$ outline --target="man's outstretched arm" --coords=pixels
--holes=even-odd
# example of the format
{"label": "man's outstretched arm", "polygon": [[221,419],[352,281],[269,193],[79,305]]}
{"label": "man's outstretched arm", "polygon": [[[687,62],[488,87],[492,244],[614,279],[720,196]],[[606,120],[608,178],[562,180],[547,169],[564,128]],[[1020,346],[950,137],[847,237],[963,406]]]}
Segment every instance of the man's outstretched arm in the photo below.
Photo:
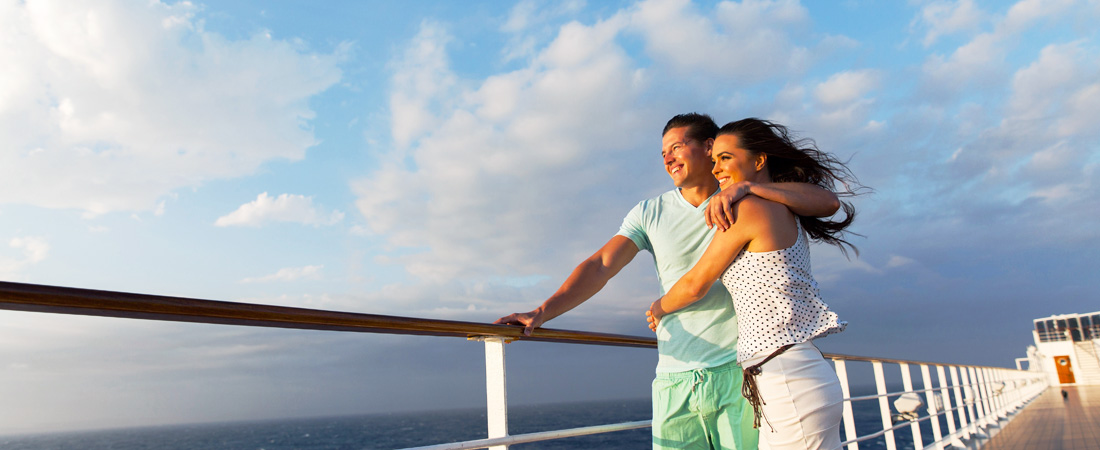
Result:
{"label": "man's outstretched arm", "polygon": [[620,235],[616,235],[594,254],[579,264],[559,289],[539,307],[529,312],[515,313],[499,319],[493,323],[501,324],[524,325],[524,335],[530,335],[533,330],[548,321],[574,308],[590,298],[602,289],[610,279],[629,263],[640,250],[630,239]]}
{"label": "man's outstretched arm", "polygon": [[733,204],[745,196],[749,194],[786,205],[795,215],[813,217],[827,217],[833,215],[840,207],[840,201],[835,193],[814,184],[789,182],[783,183],[755,183],[743,181],[714,195],[708,205],[705,217],[708,227],[717,227],[724,232],[736,219]]}

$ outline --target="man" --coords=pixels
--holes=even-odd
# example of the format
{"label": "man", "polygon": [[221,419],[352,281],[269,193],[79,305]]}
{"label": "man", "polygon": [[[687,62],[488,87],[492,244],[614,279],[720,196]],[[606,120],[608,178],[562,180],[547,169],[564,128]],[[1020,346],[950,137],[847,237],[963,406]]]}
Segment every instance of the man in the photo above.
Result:
{"label": "man", "polygon": [[[812,185],[788,183],[755,184],[745,183],[718,195],[718,183],[711,173],[713,166],[709,153],[719,128],[709,116],[692,113],[675,116],[665,126],[662,139],[662,155],[666,170],[677,189],[640,203],[627,215],[619,232],[599,250],[580,264],[557,291],[539,307],[529,312],[512,314],[497,320],[498,324],[523,325],[525,334],[591,298],[641,250],[648,250],[653,254],[663,294],[699,260],[714,234],[706,223],[714,221],[721,229],[728,223],[729,205],[745,195],[753,194],[784,204],[798,215],[823,216],[834,214],[840,203],[831,192]],[[758,433],[752,428],[753,410],[741,395],[741,368],[736,362],[737,321],[728,291],[717,282],[702,299],[688,307],[664,317],[657,329],[659,359],[653,384],[653,449],[756,449]],[[709,207],[713,216],[704,221],[704,213]]]}

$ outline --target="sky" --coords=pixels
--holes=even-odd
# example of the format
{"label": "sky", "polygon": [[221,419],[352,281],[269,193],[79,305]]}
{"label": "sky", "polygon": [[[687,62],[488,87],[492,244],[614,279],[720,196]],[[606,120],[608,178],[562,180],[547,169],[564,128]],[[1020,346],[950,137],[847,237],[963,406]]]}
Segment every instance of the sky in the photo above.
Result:
{"label": "sky", "polygon": [[[1095,284],[1100,248],[1100,2],[1093,0],[844,2],[647,0],[641,1],[387,2],[0,0],[0,280],[63,286],[482,323],[539,305],[577,265],[609,239],[635,203],[673,188],[660,162],[660,129],[673,114],[695,111],[711,114],[720,124],[749,116],[777,120],[846,162],[870,192],[854,198],[857,257],[848,260],[832,246],[812,245],[814,272],[826,300],[850,326],[818,343],[824,352],[1010,367],[1031,342],[1031,319],[1098,310]],[[0,323],[0,434],[95,428],[474,407],[484,406],[483,348],[459,339],[245,328],[2,311]],[[656,351],[521,342],[507,345],[509,400],[515,404],[648,397]],[[591,301],[546,326],[647,336],[644,312],[659,292],[650,257],[643,252]]]}

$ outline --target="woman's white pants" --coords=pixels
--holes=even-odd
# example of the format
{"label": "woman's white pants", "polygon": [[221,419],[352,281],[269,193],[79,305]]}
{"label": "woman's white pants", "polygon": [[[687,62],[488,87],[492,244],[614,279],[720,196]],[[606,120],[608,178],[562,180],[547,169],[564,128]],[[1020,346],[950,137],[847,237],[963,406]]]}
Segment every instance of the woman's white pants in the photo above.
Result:
{"label": "woman's white pants", "polygon": [[[840,425],[842,414],[843,396],[837,376],[833,368],[811,342],[795,345],[762,366],[762,372],[756,376],[757,387],[764,404],[762,408],[764,418],[761,422],[759,446],[760,450],[813,449],[835,450],[840,448]],[[742,362],[742,367],[749,367],[765,359],[773,350],[760,352],[752,358]]]}

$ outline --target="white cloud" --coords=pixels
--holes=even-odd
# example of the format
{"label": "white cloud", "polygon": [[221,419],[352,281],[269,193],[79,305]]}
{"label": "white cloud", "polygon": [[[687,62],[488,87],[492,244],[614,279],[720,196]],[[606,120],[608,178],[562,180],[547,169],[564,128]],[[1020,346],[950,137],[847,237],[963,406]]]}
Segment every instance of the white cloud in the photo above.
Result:
{"label": "white cloud", "polygon": [[[1083,186],[1079,183],[1086,174],[1082,162],[1087,161],[1096,143],[1097,133],[1078,129],[1080,124],[1095,120],[1096,107],[1080,107],[1079,100],[1093,90],[1100,72],[1099,55],[1092,49],[1087,50],[1078,43],[1050,45],[1042,49],[1037,60],[1015,72],[1001,122],[985,131],[982,138],[968,146],[965,154],[969,163],[978,163],[987,168],[987,182],[995,184],[1009,182],[1042,190],[1069,182]],[[1064,196],[1042,195],[1047,198]]]}
{"label": "white cloud", "polygon": [[849,103],[860,99],[869,92],[878,88],[880,77],[875,70],[844,71],[833,75],[827,80],[817,85],[814,91],[815,98],[821,103],[827,106]]}
{"label": "white cloud", "polygon": [[[907,107],[914,113],[894,121],[893,132],[906,138],[882,147],[900,146],[898,162],[908,165],[901,176],[888,177],[894,191],[908,191],[907,196],[897,198],[895,203],[907,205],[908,215],[920,210],[942,222],[937,227],[945,232],[960,226],[991,226],[1021,234],[1032,233],[1026,240],[1057,245],[1076,239],[1091,239],[1096,233],[1078,225],[1100,220],[1095,200],[1100,193],[1095,150],[1100,144],[1100,131],[1093,125],[1100,109],[1087,101],[1100,87],[1100,54],[1092,39],[1082,38],[1066,43],[1054,39],[1032,42],[1040,45],[1037,54],[1015,50],[1009,42],[1024,35],[1007,33],[1010,28],[1022,34],[1025,21],[1019,18],[1013,28],[1002,23],[1005,19],[993,25],[1001,42],[995,50],[1009,56],[985,69],[989,75],[977,89],[959,89],[975,80],[966,78],[965,73],[942,80],[956,95],[934,98],[919,94]],[[1066,12],[1061,16],[1049,16],[1053,26],[1062,26],[1077,19]]]}
{"label": "white cloud", "polygon": [[531,58],[537,54],[538,46],[553,38],[555,31],[554,24],[560,20],[566,20],[585,7],[585,1],[581,0],[557,1],[545,1],[525,0],[516,4],[508,13],[508,17],[500,27],[500,31],[510,34],[508,42],[501,51],[504,61]]}
{"label": "white cloud", "polygon": [[1002,41],[1003,37],[994,33],[982,33],[969,42],[959,47],[948,57],[937,55],[932,56],[924,65],[924,71],[938,87],[946,87],[955,90],[960,89],[968,83],[977,79],[987,78],[992,74],[999,73],[1005,54],[1005,49]]}
{"label": "white cloud", "polygon": [[764,1],[720,2],[713,12],[701,13],[688,0],[647,0],[639,3],[630,14],[631,29],[641,35],[649,53],[669,70],[679,75],[702,73],[721,76],[741,81],[760,81],[772,76],[786,75],[804,70],[812,60],[810,50],[794,44],[789,31],[805,27],[809,22],[809,12],[796,1]]}
{"label": "white cloud", "polygon": [[[522,69],[498,74],[459,92],[407,89],[411,105],[451,105],[422,113],[439,119],[407,150],[412,166],[397,163],[403,158],[386,156],[388,163],[352,186],[359,197],[357,204],[372,232],[382,234],[392,246],[432,250],[395,258],[411,272],[426,278],[446,280],[459,274],[482,274],[514,271],[523,275],[546,265],[545,248],[577,245],[577,236],[563,237],[560,222],[605,209],[606,182],[629,187],[638,180],[625,172],[635,163],[623,159],[636,153],[629,143],[636,139],[630,132],[645,114],[630,112],[642,86],[629,82],[636,75],[622,49],[613,42],[623,24],[619,18],[587,26],[572,22],[562,27],[557,37]],[[444,67],[445,52],[422,52],[424,48],[442,49],[449,38],[433,24],[425,24],[398,64],[393,78],[403,80],[432,73],[442,80],[422,79],[425,86],[453,82],[455,74],[423,69]],[[617,201],[613,207],[616,223],[633,203]],[[590,230],[605,239],[615,233],[611,223],[603,222],[603,230]],[[407,127],[394,121],[394,138],[408,136]],[[655,150],[651,160],[641,156],[647,167],[660,170]],[[647,126],[658,129],[663,123],[653,120]],[[647,139],[655,148],[657,139]]]}
{"label": "white cloud", "polygon": [[910,258],[898,255],[891,255],[889,259],[886,264],[886,268],[894,268],[915,264],[918,262]]}
{"label": "white cloud", "polygon": [[[456,77],[450,72],[448,58],[445,51],[445,47],[451,38],[442,26],[426,21],[421,26],[420,32],[406,50],[403,60],[397,63],[397,69],[392,80],[392,93],[390,97],[390,104],[393,138],[401,148],[406,146],[436,125],[438,119],[434,115],[432,110],[439,107],[432,100],[449,98],[445,95],[456,84]],[[400,70],[408,67],[416,67],[418,70]]]}
{"label": "white cloud", "polygon": [[267,192],[263,192],[253,201],[242,205],[234,211],[217,219],[214,225],[223,227],[228,226],[258,226],[271,222],[289,222],[315,226],[326,225],[332,225],[344,219],[344,213],[339,211],[328,213],[324,212],[313,204],[313,198],[301,195],[282,194],[277,197],[270,197]]}
{"label": "white cloud", "polygon": [[1096,137],[1100,132],[1100,127],[1096,127],[1096,118],[1100,116],[1100,82],[1087,84],[1072,92],[1066,103],[1066,115],[1058,121],[1057,132],[1063,136],[1079,135]]}
{"label": "white cloud", "polygon": [[[958,92],[971,86],[987,87],[1001,85],[993,82],[997,75],[1006,72],[1006,58],[1028,31],[1040,23],[1071,19],[1076,13],[1086,17],[1100,12],[1097,7],[1077,0],[1022,0],[1012,5],[1006,13],[993,19],[991,29],[977,35],[973,39],[957,48],[948,57],[938,54],[932,55],[926,60],[923,69],[934,89],[950,92]],[[960,3],[959,8],[965,7]]]}
{"label": "white cloud", "polygon": [[321,271],[324,265],[310,265],[308,266],[292,268],[284,268],[279,270],[275,273],[263,276],[246,278],[241,280],[242,283],[282,282],[304,280],[316,280],[321,278]]}
{"label": "white cloud", "polygon": [[1030,198],[1035,198],[1050,202],[1051,201],[1059,201],[1074,197],[1082,186],[1076,186],[1069,184],[1059,184],[1053,186],[1037,189],[1031,193]]}
{"label": "white cloud", "polygon": [[576,13],[585,6],[585,0],[548,1],[522,0],[512,7],[505,22],[501,27],[501,31],[512,33],[524,31],[535,25],[542,24],[557,18]]}
{"label": "white cloud", "polygon": [[1042,19],[1067,13],[1078,7],[1087,8],[1087,2],[1082,2],[1078,0],[1022,0],[1012,5],[1000,25],[1003,33],[1017,33],[1036,22]]}
{"label": "white cloud", "polygon": [[50,246],[46,239],[41,237],[25,236],[11,239],[8,244],[11,249],[17,250],[20,255],[16,256],[12,256],[0,254],[0,278],[7,279],[21,279],[21,271],[29,266],[39,263],[47,258],[50,250]]}
{"label": "white cloud", "polygon": [[298,44],[274,40],[263,34],[235,42],[203,29],[202,20],[194,17],[199,8],[186,1],[168,5],[154,1],[141,3],[100,0],[76,4],[46,0],[33,2],[0,2],[0,38],[8,43],[0,48],[0,61],[4,61],[5,79],[0,85],[0,169],[0,202],[29,204],[50,208],[74,208],[97,214],[114,211],[158,210],[158,200],[175,189],[196,186],[208,180],[250,175],[261,163],[274,159],[298,160],[316,141],[306,123],[314,116],[307,101],[339,80],[338,56],[306,53]]}
{"label": "white cloud", "polygon": [[49,252],[50,246],[44,239],[35,237],[25,237],[21,238],[15,238],[10,241],[10,247],[18,249],[23,249],[26,262],[31,264],[40,262],[45,259]]}
{"label": "white cloud", "polygon": [[973,30],[986,18],[986,14],[970,0],[960,0],[956,1],[933,1],[926,4],[921,8],[920,16],[913,23],[927,29],[922,44],[926,47],[931,45],[940,37]]}
{"label": "white cloud", "polygon": [[532,20],[532,16],[537,12],[538,4],[532,0],[524,0],[519,2],[510,10],[508,18],[501,27],[501,31],[508,32],[516,32],[521,31],[526,28]]}
{"label": "white cloud", "polygon": [[879,105],[875,95],[880,88],[883,72],[877,69],[853,69],[833,74],[823,81],[806,85],[799,83],[790,83],[780,89],[770,103],[758,107],[762,112],[753,113],[788,126],[803,137],[811,137],[820,144],[826,144],[822,149],[836,153],[842,150],[851,151],[840,146],[844,143],[865,138],[881,131],[883,120],[874,118],[875,108]]}
{"label": "white cloud", "polygon": [[1081,57],[1085,55],[1077,43],[1058,45],[1051,45],[1042,49],[1038,59],[1029,66],[1016,72],[1013,78],[1012,87],[1013,95],[1010,105],[1010,111],[1013,116],[1023,119],[1038,119],[1048,117],[1059,105],[1057,103],[1065,99],[1065,90],[1078,84],[1081,77]]}

